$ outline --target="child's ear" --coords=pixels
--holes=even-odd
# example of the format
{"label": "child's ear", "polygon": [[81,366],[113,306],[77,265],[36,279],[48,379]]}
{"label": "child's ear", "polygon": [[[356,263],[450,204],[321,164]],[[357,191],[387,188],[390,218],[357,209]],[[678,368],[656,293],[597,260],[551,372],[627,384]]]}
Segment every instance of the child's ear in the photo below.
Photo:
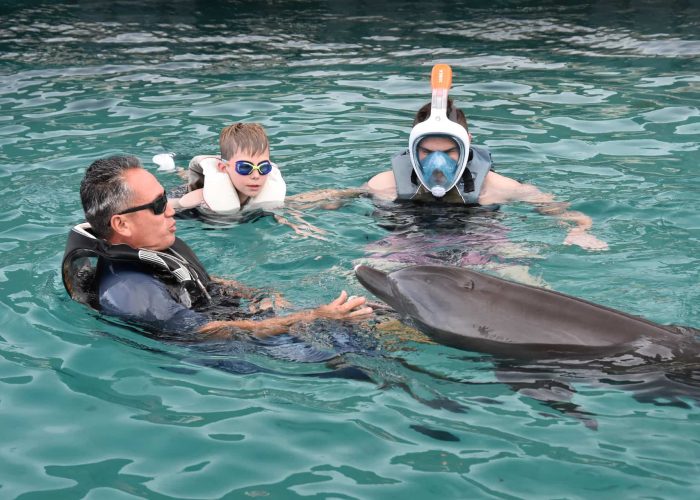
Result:
{"label": "child's ear", "polygon": [[220,160],[217,163],[217,167],[218,171],[223,172],[225,172],[226,167],[226,163]]}

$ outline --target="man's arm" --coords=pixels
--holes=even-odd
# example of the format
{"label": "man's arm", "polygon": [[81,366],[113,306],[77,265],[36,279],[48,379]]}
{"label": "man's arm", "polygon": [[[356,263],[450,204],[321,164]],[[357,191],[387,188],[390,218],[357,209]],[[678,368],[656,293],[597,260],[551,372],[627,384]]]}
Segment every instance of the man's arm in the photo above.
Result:
{"label": "man's arm", "polygon": [[288,315],[262,320],[247,320],[213,321],[204,325],[199,329],[200,333],[212,335],[218,337],[230,337],[236,335],[235,330],[244,330],[252,332],[257,337],[263,338],[288,332],[292,325],[302,322],[310,322],[317,319],[356,320],[369,318],[373,313],[372,307],[365,306],[366,301],[365,297],[357,297],[349,298],[344,290],[340,296],[330,303],[312,310],[302,311]]}
{"label": "man's arm", "polygon": [[[299,210],[286,207],[287,212],[298,222],[294,223],[285,217],[279,214],[274,214],[274,218],[277,223],[288,226],[298,235],[304,237],[310,237],[324,241],[328,241],[326,237],[325,238],[326,231],[323,230],[305,220]],[[314,208],[310,206],[304,208]]]}
{"label": "man's arm", "polygon": [[367,189],[364,186],[359,188],[333,189],[325,189],[292,195],[285,198],[285,210],[295,222],[290,221],[288,218],[279,214],[275,214],[275,220],[279,223],[288,226],[293,229],[296,234],[303,237],[311,237],[324,241],[328,241],[325,236],[326,232],[305,220],[302,215],[301,211],[314,209],[335,210],[339,209],[348,199],[359,197],[367,193]]}
{"label": "man's arm", "polygon": [[321,208],[325,208],[322,204],[336,202],[351,198],[362,196],[368,192],[364,186],[359,188],[331,189],[324,189],[293,195],[286,198],[284,202],[290,202],[294,205],[299,204],[319,204]]}
{"label": "man's arm", "polygon": [[273,290],[252,288],[235,280],[212,276],[210,276],[210,281],[222,287],[226,293],[231,294],[237,297],[252,301],[249,308],[251,313],[259,313],[270,309],[274,310],[278,308],[287,308],[292,305],[284,298],[282,294]]}
{"label": "man's arm", "polygon": [[396,189],[393,171],[389,170],[375,175],[368,182],[362,186],[357,188],[335,189],[325,189],[303,193],[287,197],[285,201],[295,208],[301,209],[314,208],[335,209],[339,208],[345,200],[358,197],[369,195],[386,200],[394,200],[396,197]]}
{"label": "man's arm", "polygon": [[260,294],[260,290],[258,289],[247,286],[235,280],[211,276],[210,277],[211,282],[227,288],[235,292],[238,297],[246,299],[254,299]]}
{"label": "man's arm", "polygon": [[479,199],[479,203],[483,205],[496,204],[517,201],[523,201],[534,205],[539,213],[556,217],[563,223],[571,226],[563,243],[569,245],[574,244],[589,250],[608,250],[608,244],[587,232],[592,226],[592,219],[581,212],[567,210],[570,204],[563,202],[556,202],[552,194],[542,192],[533,185],[521,183],[512,179],[490,171],[485,178]]}
{"label": "man's arm", "polygon": [[[204,315],[191,310],[174,300],[163,283],[155,277],[139,272],[121,273],[101,291],[100,303],[104,313],[146,325],[156,330],[171,333],[180,334],[195,330],[201,333],[225,338],[235,336],[237,330],[246,330],[261,338],[288,332],[290,326],[300,322],[308,322],[318,319],[357,320],[369,318],[373,313],[372,307],[365,306],[366,301],[365,297],[354,297],[349,299],[345,290],[331,303],[314,309],[262,320],[207,321]],[[218,280],[225,283],[236,283]]]}

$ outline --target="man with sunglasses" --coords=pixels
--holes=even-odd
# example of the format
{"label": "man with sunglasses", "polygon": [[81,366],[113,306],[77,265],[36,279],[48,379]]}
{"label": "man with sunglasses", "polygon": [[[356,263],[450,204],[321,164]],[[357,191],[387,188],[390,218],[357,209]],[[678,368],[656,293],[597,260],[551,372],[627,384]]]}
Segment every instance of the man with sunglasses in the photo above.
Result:
{"label": "man with sunglasses", "polygon": [[[370,317],[373,310],[365,305],[365,297],[348,298],[344,291],[333,302],[315,309],[259,320],[252,319],[211,321],[205,314],[213,285],[223,281],[210,277],[191,249],[175,236],[176,226],[173,207],[168,203],[163,187],[153,175],[142,167],[138,158],[131,156],[116,156],[94,161],[87,170],[79,189],[87,223],[76,226],[70,234],[62,266],[64,283],[71,297],[92,306],[106,314],[132,321],[163,332],[177,335],[193,331],[220,336],[230,336],[241,330],[253,332],[257,337],[286,333],[293,324],[318,319],[356,320]],[[81,281],[78,275],[85,269],[87,259],[97,257],[97,265],[89,279]]]}

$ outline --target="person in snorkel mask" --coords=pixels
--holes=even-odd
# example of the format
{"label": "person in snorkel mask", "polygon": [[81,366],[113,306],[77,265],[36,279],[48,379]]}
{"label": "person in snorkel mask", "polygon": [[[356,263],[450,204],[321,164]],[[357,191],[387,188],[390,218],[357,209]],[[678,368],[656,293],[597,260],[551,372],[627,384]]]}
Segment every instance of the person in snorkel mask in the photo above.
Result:
{"label": "person in snorkel mask", "polygon": [[580,212],[568,210],[568,203],[555,201],[553,195],[542,192],[532,184],[524,184],[495,172],[490,151],[485,147],[472,144],[465,115],[448,97],[452,76],[451,68],[443,63],[433,66],[431,78],[432,101],[420,108],[415,117],[407,149],[392,157],[392,169],[375,175],[362,187],[336,190],[327,189],[298,194],[286,199],[299,208],[306,209],[317,206],[328,209],[336,209],[347,199],[368,194],[381,200],[421,203],[462,205],[497,210],[500,204],[523,201],[535,205],[538,212],[556,217],[569,227],[564,243],[590,250],[606,250],[609,245],[588,232],[592,225],[592,218]]}
{"label": "person in snorkel mask", "polygon": [[592,225],[592,218],[580,212],[567,210],[568,204],[554,201],[554,197],[529,184],[524,184],[495,172],[490,152],[486,147],[473,145],[467,127],[466,115],[448,99],[448,91],[451,84],[451,69],[448,65],[438,64],[433,67],[431,83],[434,98],[417,112],[409,138],[408,148],[392,158],[392,170],[380,173],[370,179],[364,189],[376,198],[395,201],[460,204],[496,210],[501,203],[522,201],[534,204],[540,213],[557,217],[571,226],[563,243],[577,245],[588,250],[604,250],[608,248],[607,244],[588,232]]}

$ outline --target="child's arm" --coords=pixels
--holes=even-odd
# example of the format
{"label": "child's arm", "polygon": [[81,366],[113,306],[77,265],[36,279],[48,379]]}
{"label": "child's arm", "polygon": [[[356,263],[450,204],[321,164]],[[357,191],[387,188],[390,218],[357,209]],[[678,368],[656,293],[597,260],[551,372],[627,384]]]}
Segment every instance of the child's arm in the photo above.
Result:
{"label": "child's arm", "polygon": [[172,205],[174,209],[184,209],[193,208],[199,206],[204,202],[203,193],[203,189],[198,189],[187,193],[179,198],[172,198],[168,200]]}

